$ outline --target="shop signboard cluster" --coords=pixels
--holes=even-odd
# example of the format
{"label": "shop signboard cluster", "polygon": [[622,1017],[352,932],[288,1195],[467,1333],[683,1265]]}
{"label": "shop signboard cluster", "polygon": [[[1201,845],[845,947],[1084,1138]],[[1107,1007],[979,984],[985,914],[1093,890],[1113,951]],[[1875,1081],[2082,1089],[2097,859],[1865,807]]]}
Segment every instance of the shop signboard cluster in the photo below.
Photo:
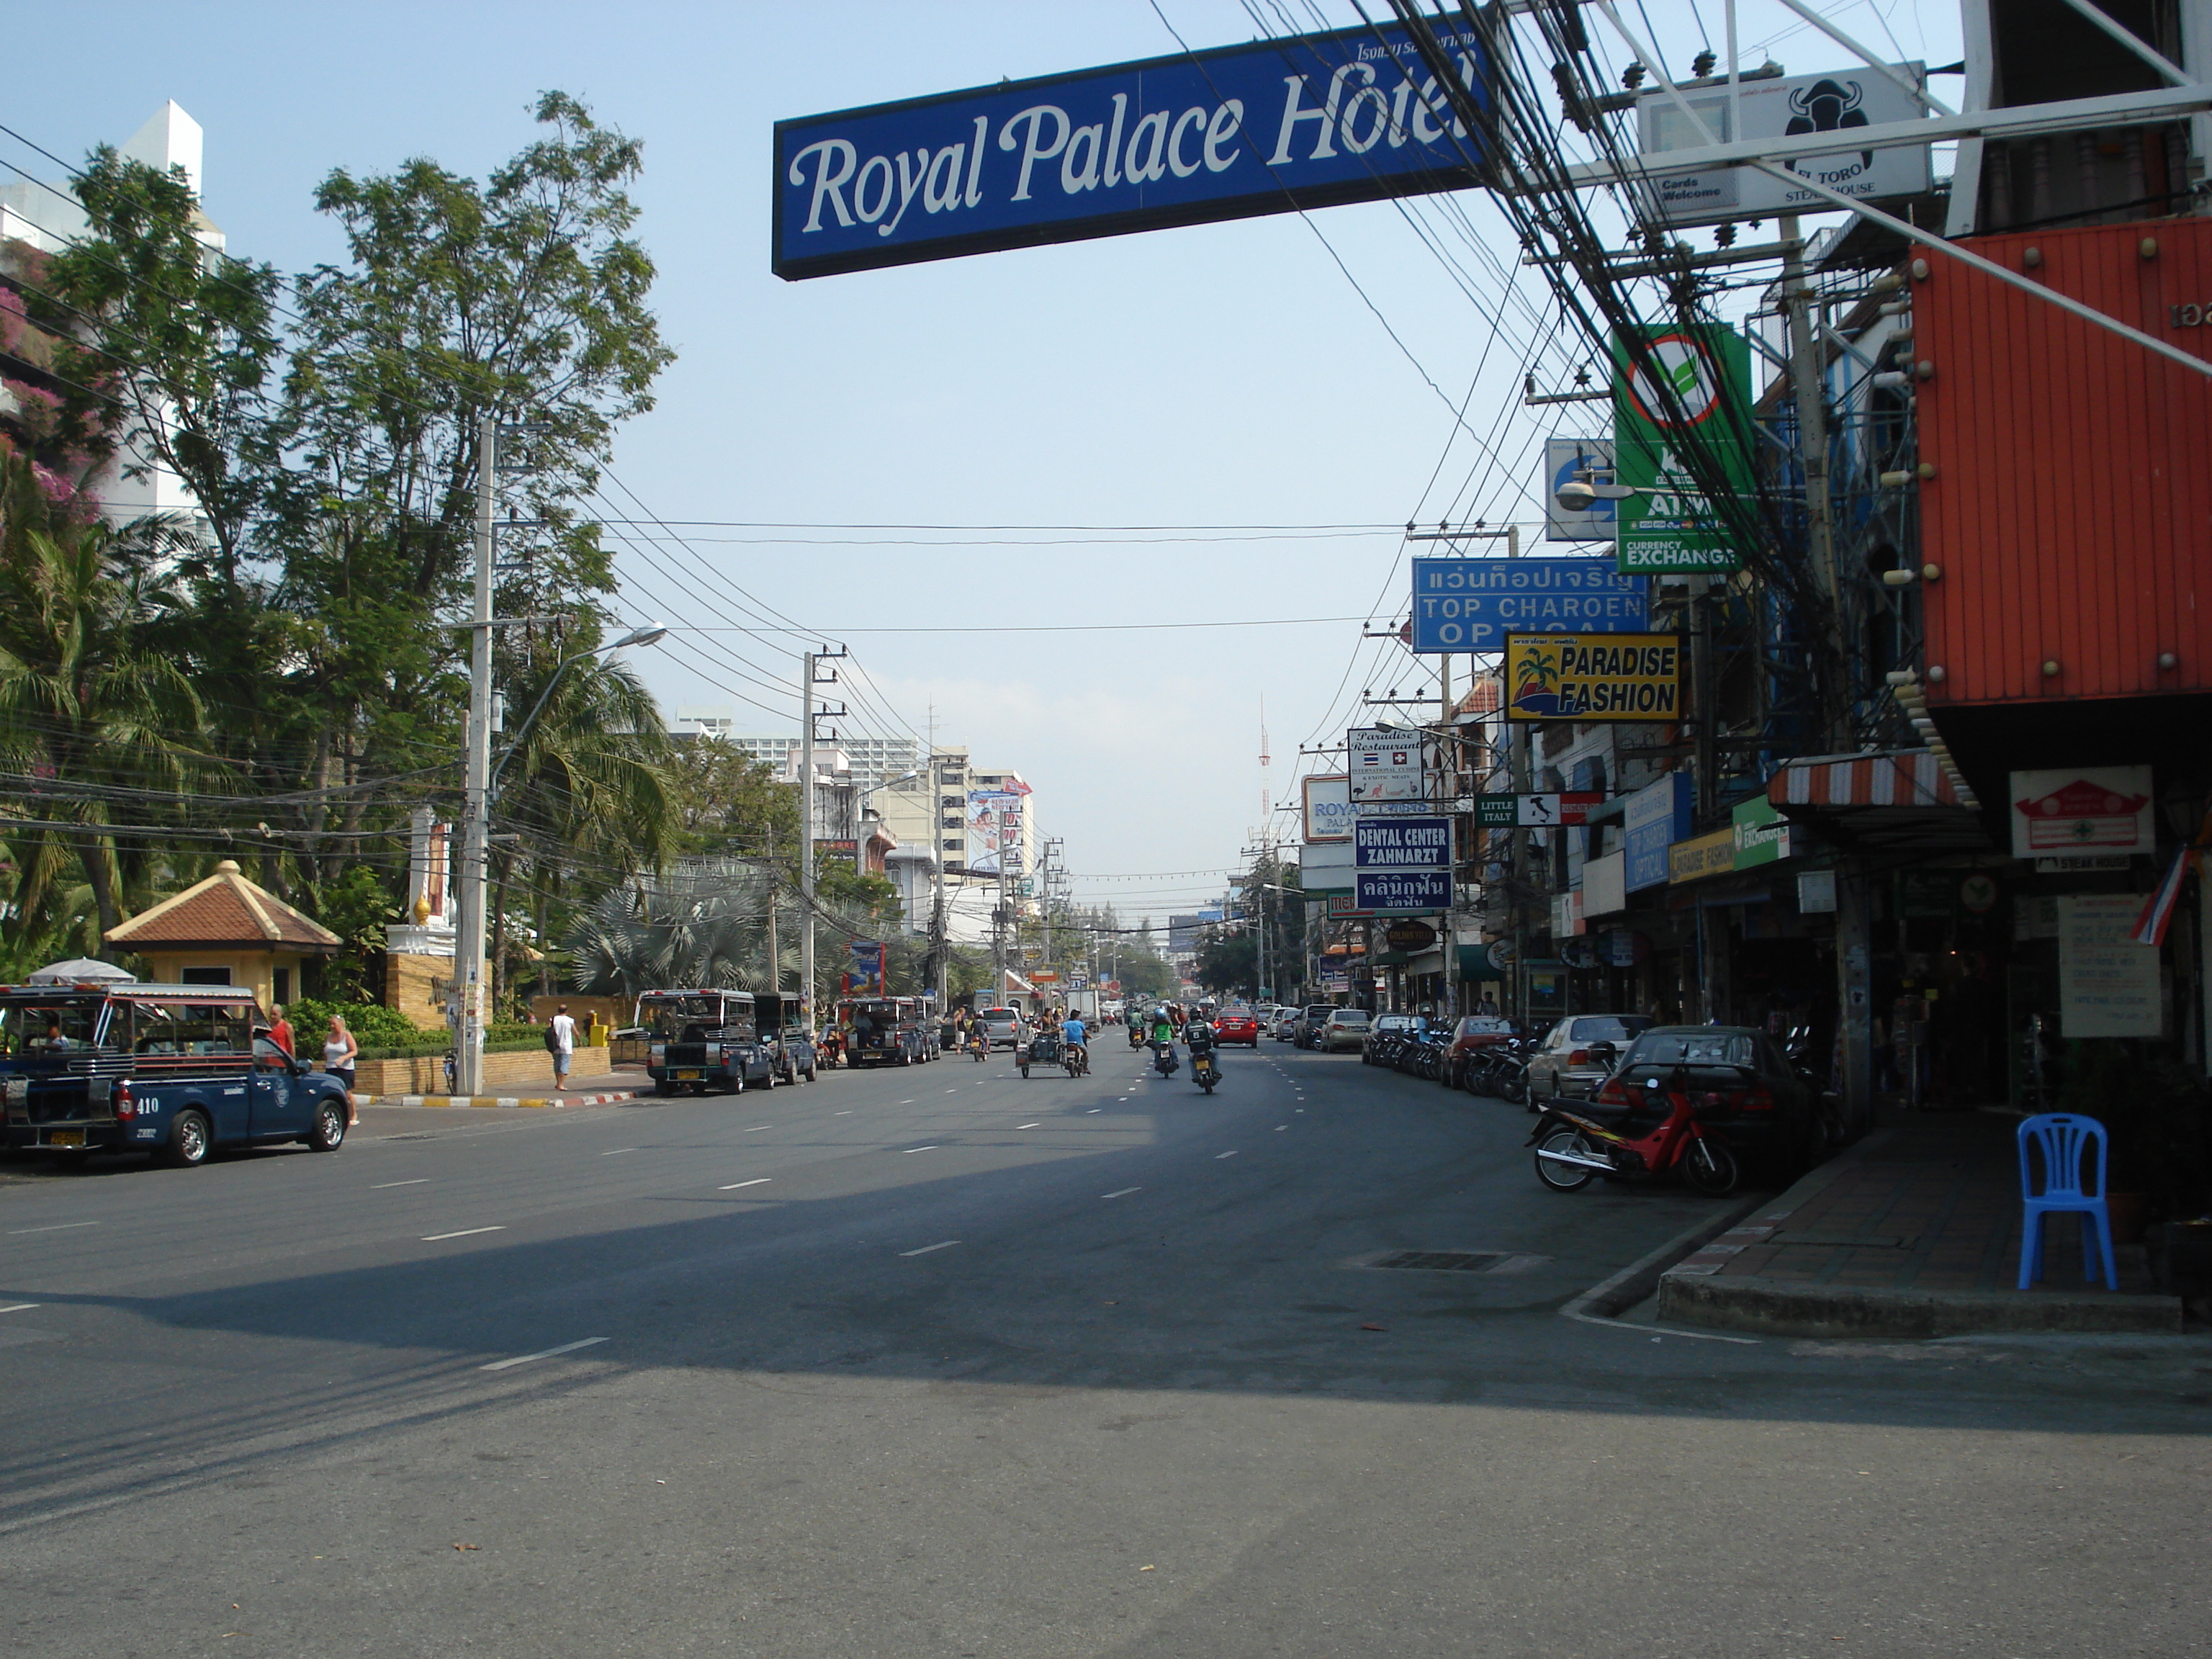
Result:
{"label": "shop signboard cluster", "polygon": [[1346,745],[1350,805],[1355,818],[1373,814],[1419,814],[1428,811],[1426,782],[1436,745],[1434,738],[1415,731],[1393,727],[1353,728],[1347,732]]}
{"label": "shop signboard cluster", "polygon": [[2058,872],[2085,869],[2125,868],[2128,859],[2155,851],[2151,766],[2137,765],[2023,770],[2010,774],[2012,852],[2015,858],[2035,860],[2039,871]]}
{"label": "shop signboard cluster", "polygon": [[1475,823],[1482,828],[1526,828],[1578,827],[1584,824],[1589,810],[1608,799],[1602,791],[1523,793],[1486,793],[1475,797]]}
{"label": "shop signboard cluster", "polygon": [[[781,121],[774,130],[772,270],[789,279],[1477,185],[1482,141],[1452,114],[1449,99],[1400,24],[1381,22],[1095,69]],[[1439,20],[1432,29],[1462,82],[1486,103],[1489,67],[1475,29]]]}
{"label": "shop signboard cluster", "polygon": [[1621,572],[1609,558],[1584,556],[1542,558],[1418,558],[1412,561],[1411,647],[1416,653],[1497,652],[1509,632],[1592,633],[1641,633],[1650,628],[1649,580]]}

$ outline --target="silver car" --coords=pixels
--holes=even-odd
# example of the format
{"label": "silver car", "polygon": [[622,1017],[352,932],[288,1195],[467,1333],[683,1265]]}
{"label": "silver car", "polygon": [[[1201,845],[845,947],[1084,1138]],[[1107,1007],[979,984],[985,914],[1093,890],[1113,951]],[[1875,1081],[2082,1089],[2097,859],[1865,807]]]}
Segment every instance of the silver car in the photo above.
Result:
{"label": "silver car", "polygon": [[1656,1023],[1648,1016],[1628,1014],[1571,1015],[1558,1021],[1527,1063],[1528,1097],[1532,1102],[1555,1096],[1586,1099],[1591,1097],[1613,1072],[1631,1041]]}
{"label": "silver car", "polygon": [[1322,1024],[1314,1043],[1315,1047],[1334,1054],[1346,1048],[1358,1049],[1364,1047],[1371,1026],[1372,1017],[1369,1011],[1358,1008],[1339,1008],[1332,1011]]}

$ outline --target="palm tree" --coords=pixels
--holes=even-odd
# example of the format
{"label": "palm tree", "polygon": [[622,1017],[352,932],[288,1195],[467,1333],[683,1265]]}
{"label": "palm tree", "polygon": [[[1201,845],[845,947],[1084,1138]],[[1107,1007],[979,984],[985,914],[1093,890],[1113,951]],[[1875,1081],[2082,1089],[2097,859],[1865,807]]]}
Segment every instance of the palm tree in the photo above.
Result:
{"label": "palm tree", "polygon": [[185,672],[149,643],[148,634],[181,604],[161,571],[175,530],[151,520],[119,532],[55,511],[27,460],[0,456],[0,765],[19,775],[14,915],[18,927],[44,915],[63,891],[72,860],[90,887],[100,934],[119,923],[126,869],[141,870],[155,854],[143,841],[119,853],[116,826],[169,817],[198,761],[202,707]]}
{"label": "palm tree", "polygon": [[672,987],[716,987],[765,992],[779,982],[769,963],[769,905],[776,901],[778,879],[772,871],[732,860],[689,861],[662,880],[609,892],[588,909],[570,937],[568,946],[575,988],[590,994],[626,994]]}

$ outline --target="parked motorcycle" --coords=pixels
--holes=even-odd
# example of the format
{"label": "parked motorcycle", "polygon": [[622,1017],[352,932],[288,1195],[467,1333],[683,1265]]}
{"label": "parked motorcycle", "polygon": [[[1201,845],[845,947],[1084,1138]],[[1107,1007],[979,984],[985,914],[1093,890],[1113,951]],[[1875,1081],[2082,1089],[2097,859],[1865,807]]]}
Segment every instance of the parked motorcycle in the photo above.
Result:
{"label": "parked motorcycle", "polygon": [[[1579,1191],[1598,1175],[1622,1180],[1655,1180],[1677,1172],[1695,1190],[1711,1196],[1724,1196],[1735,1190],[1741,1176],[1736,1158],[1717,1132],[1707,1129],[1694,1115],[1686,1067],[1676,1067],[1664,1095],[1669,1109],[1664,1119],[1644,1135],[1633,1139],[1588,1116],[1568,1111],[1553,1101],[1544,1105],[1528,1145],[1535,1148],[1534,1171],[1546,1187],[1561,1193]],[[1643,1085],[1647,1095],[1660,1089],[1656,1076]]]}

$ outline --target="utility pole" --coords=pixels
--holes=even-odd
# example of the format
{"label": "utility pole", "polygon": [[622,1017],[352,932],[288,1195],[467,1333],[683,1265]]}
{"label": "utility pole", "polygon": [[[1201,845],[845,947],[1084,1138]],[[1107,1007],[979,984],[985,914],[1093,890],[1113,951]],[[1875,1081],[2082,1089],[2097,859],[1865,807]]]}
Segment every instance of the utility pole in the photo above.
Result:
{"label": "utility pole", "polygon": [[492,695],[493,572],[495,530],[494,514],[499,431],[497,416],[487,413],[478,418],[474,604],[470,646],[471,689],[465,754],[465,827],[459,879],[455,970],[459,1006],[456,1036],[455,1089],[465,1096],[480,1091],[483,1003]]}
{"label": "utility pole", "polygon": [[[1830,744],[1838,748],[1847,746],[1848,692],[1838,679],[1846,654],[1843,647],[1844,609],[1841,575],[1835,546],[1829,475],[1829,443],[1822,369],[1822,350],[1813,312],[1814,292],[1808,283],[1797,217],[1785,215],[1778,222],[1784,250],[1783,296],[1789,323],[1789,363],[1805,479],[1808,560],[1830,606],[1832,640],[1817,681],[1824,693],[1820,714]],[[1701,709],[1699,725],[1701,735],[1710,723]]]}
{"label": "utility pole", "polygon": [[[799,996],[811,1024],[816,985],[816,940],[815,921],[816,870],[814,823],[816,793],[813,755],[816,735],[816,684],[837,683],[834,668],[828,681],[817,680],[817,664],[823,660],[846,656],[842,649],[831,653],[825,645],[821,652],[803,653],[800,680],[802,722],[799,774],[800,841],[799,883],[801,896]],[[780,963],[776,971],[777,988],[781,989]],[[842,702],[836,714],[844,713]],[[821,710],[825,717],[833,711]]]}

